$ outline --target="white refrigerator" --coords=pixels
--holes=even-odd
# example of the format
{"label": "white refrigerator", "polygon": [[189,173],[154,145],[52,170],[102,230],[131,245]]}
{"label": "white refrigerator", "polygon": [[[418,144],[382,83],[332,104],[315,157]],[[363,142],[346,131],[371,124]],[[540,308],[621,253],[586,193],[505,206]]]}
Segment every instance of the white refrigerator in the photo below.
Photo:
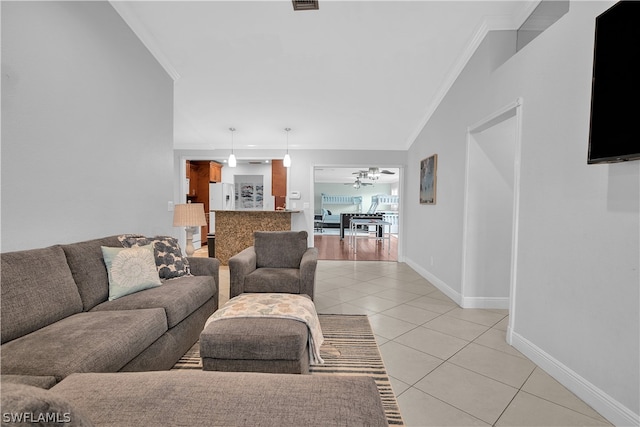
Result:
{"label": "white refrigerator", "polygon": [[211,183],[209,191],[210,223],[210,233],[215,233],[215,215],[213,211],[218,210],[235,210],[235,194],[234,185],[229,183]]}

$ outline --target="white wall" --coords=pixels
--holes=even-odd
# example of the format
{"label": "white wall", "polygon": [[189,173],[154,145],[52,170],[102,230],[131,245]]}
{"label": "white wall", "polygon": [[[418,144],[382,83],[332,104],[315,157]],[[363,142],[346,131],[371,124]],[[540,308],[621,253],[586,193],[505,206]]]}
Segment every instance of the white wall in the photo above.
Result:
{"label": "white wall", "polygon": [[107,2],[2,2],[2,252],[76,241],[120,233],[169,234],[174,232],[167,202],[172,199],[172,135],[173,83],[160,66]]}
{"label": "white wall", "polygon": [[522,97],[523,101],[519,236],[515,302],[512,313],[514,345],[617,425],[638,425],[640,409],[640,313],[639,276],[640,242],[640,162],[605,165],[586,165],[595,17],[614,3],[610,2],[572,2],[568,13],[506,62],[498,61],[510,48],[509,32],[489,34],[410,149],[407,182],[408,194],[417,194],[419,159],[438,153],[438,204],[433,206],[421,205],[412,197],[406,199],[406,258],[417,270],[432,277],[441,286],[460,292],[465,144],[466,128]]}
{"label": "white wall", "polygon": [[463,298],[484,298],[490,301],[503,302],[501,309],[508,307],[512,258],[512,240],[514,196],[514,168],[516,153],[516,117],[511,117],[482,132],[470,134],[468,152],[467,211],[466,244],[465,271],[462,292]]}

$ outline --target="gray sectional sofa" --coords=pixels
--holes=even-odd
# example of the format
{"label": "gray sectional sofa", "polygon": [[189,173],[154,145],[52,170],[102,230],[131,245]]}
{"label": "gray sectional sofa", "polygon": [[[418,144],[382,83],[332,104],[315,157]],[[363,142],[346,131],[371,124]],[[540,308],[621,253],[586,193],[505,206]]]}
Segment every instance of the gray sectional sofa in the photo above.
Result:
{"label": "gray sectional sofa", "polygon": [[15,424],[7,421],[18,420],[58,419],[61,423],[39,424],[48,425],[111,427],[200,426],[293,427],[310,426],[325,427],[388,427],[387,421],[374,379],[366,376],[343,376],[276,374],[236,372],[206,372],[186,370],[182,371],[125,373],[94,373],[72,374],[48,390],[25,385],[3,382],[2,395],[2,408],[3,426]]}
{"label": "gray sectional sofa", "polygon": [[1,389],[2,425],[39,425],[144,427],[221,425],[232,426],[388,426],[376,383],[371,377],[279,374],[235,372],[167,371],[197,340],[206,320],[218,307],[219,261],[212,258],[188,258],[191,274],[169,279],[161,285],[109,300],[109,276],[101,247],[123,247],[118,235],[79,243],[1,254]]}
{"label": "gray sectional sofa", "polygon": [[219,261],[212,258],[189,258],[191,274],[164,281],[163,285],[131,294],[109,302],[109,281],[101,247],[123,247],[117,235],[83,242],[1,254],[1,359],[0,368],[3,375],[26,376],[24,383],[41,382],[45,384],[59,381],[73,373],[92,372],[144,371],[169,369],[197,340],[206,320],[218,307],[218,287]]}

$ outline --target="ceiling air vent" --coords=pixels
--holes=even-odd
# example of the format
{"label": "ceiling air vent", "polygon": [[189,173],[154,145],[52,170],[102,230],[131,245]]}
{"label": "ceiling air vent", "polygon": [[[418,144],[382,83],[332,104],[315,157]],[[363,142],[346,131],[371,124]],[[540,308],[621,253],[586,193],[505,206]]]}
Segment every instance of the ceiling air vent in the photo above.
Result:
{"label": "ceiling air vent", "polygon": [[294,10],[318,10],[319,8],[318,0],[292,0]]}

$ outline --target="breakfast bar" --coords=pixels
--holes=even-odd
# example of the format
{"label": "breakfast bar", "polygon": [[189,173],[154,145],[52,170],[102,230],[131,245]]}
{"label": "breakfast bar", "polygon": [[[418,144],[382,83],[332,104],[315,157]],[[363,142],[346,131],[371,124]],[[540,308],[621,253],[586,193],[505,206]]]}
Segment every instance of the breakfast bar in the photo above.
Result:
{"label": "breakfast bar", "polygon": [[253,245],[253,233],[256,231],[284,231],[291,230],[291,214],[296,213],[301,211],[283,210],[214,210],[215,218],[215,257],[219,259],[222,265],[228,265],[228,259],[248,247]]}

